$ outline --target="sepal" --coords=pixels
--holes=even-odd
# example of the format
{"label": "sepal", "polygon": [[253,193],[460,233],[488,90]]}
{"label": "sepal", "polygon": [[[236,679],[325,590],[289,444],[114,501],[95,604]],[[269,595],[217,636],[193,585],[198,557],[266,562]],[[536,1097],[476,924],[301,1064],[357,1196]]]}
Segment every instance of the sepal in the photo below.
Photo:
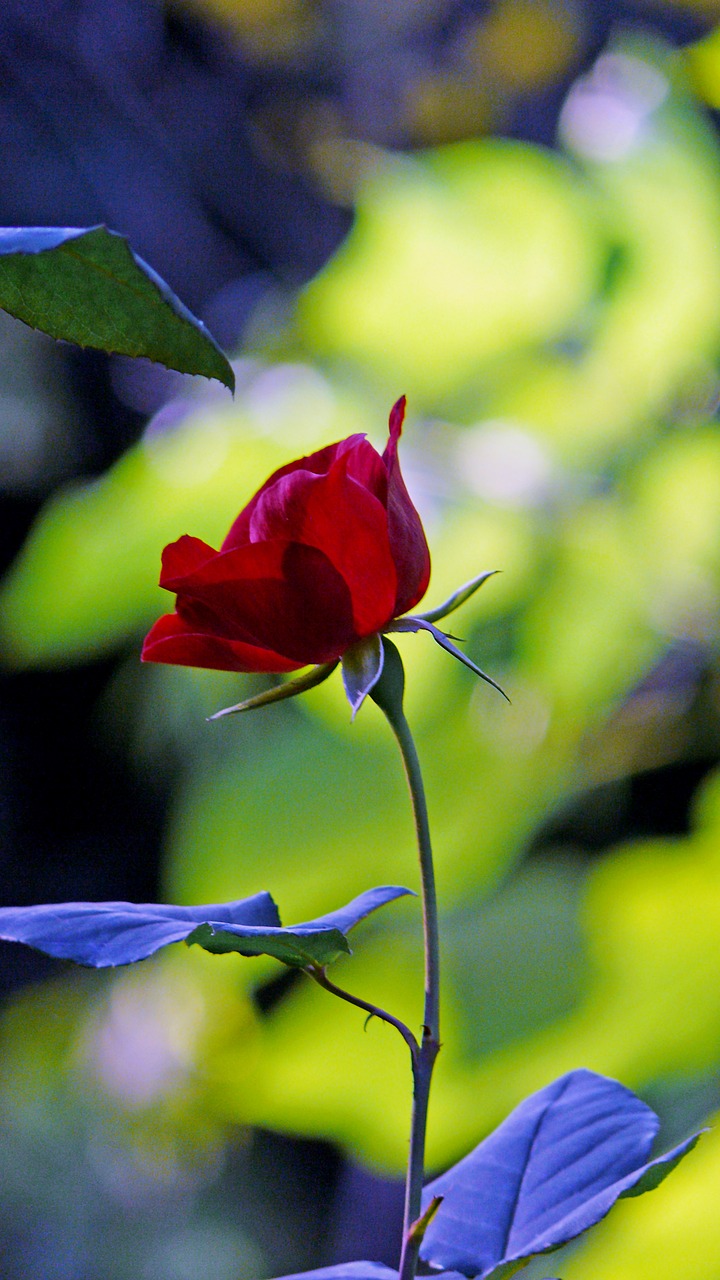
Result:
{"label": "sepal", "polygon": [[294,697],[316,687],[330,676],[337,666],[337,661],[316,665],[302,675],[275,686],[232,706],[222,709],[207,718],[211,722],[231,714],[243,712],[264,707],[272,703]]}
{"label": "sepal", "polygon": [[395,633],[408,632],[416,633],[421,630],[429,632],[440,646],[466,666],[475,674],[494,688],[510,703],[510,700],[502,688],[494,679],[484,672],[465,654],[453,643],[452,639],[420,615],[408,615],[395,621],[388,626],[387,631]]}
{"label": "sepal", "polygon": [[345,692],[352,711],[353,721],[364,700],[378,682],[382,674],[384,662],[384,651],[382,639],[378,632],[359,641],[348,649],[342,656],[342,675]]}
{"label": "sepal", "polygon": [[381,677],[371,691],[370,697],[389,719],[391,724],[402,718],[405,683],[404,667],[398,649],[387,636],[383,635],[382,640],[384,659]]}
{"label": "sepal", "polygon": [[492,570],[483,572],[453,593],[444,603],[430,610],[413,616],[426,622],[434,623],[449,615],[463,604],[491,577],[500,572],[499,570]]}

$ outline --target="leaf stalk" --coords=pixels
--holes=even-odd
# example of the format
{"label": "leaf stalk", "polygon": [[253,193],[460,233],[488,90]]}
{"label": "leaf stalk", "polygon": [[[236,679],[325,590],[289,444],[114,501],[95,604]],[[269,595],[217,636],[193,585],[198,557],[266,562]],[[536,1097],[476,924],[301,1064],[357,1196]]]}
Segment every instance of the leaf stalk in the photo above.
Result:
{"label": "leaf stalk", "polygon": [[369,1018],[376,1017],[392,1026],[398,1031],[409,1047],[413,1065],[420,1052],[420,1047],[416,1038],[413,1033],[407,1025],[384,1009],[346,991],[335,984],[328,976],[324,967],[309,966],[305,970],[319,985],[332,994],[366,1012]]}

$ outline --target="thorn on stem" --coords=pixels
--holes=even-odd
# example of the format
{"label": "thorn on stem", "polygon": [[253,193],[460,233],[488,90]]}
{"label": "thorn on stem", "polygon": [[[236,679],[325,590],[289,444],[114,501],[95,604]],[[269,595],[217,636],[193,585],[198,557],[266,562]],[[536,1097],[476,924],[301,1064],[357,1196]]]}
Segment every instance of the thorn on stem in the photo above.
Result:
{"label": "thorn on stem", "polygon": [[408,1238],[414,1242],[421,1242],[430,1223],[433,1219],[443,1201],[444,1196],[434,1196],[421,1216],[412,1223],[408,1231]]}

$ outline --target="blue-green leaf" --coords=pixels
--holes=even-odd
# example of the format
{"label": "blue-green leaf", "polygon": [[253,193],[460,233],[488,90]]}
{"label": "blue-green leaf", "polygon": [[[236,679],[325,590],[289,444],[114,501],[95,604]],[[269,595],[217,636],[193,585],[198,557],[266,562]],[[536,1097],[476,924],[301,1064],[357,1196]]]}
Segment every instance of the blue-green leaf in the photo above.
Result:
{"label": "blue-green leaf", "polygon": [[160,904],[137,904],[117,901],[97,903],[65,903],[0,909],[0,938],[5,941],[22,942],[55,957],[99,968],[131,963],[148,957],[164,946],[186,939],[202,921],[210,919],[230,924],[258,927],[280,925],[280,919],[276,905],[269,893],[261,892],[249,898],[220,905],[184,906]]}
{"label": "blue-green leaf", "polygon": [[324,965],[350,950],[345,936],[360,920],[384,904],[412,892],[401,887],[387,886],[365,892],[342,908],[314,920],[282,929],[278,910],[270,894],[263,892],[242,900],[218,905],[184,906],[119,902],[54,904],[0,909],[0,939],[28,944],[52,956],[99,968],[126,964],[146,958],[164,946],[184,940],[191,944],[196,943],[212,953],[236,952],[247,956],[268,954],[292,966]]}
{"label": "blue-green leaf", "polygon": [[646,1162],[659,1125],[657,1115],[621,1083],[580,1068],[561,1077],[520,1104],[502,1124],[471,1153],[425,1189],[423,1204],[440,1194],[444,1201],[427,1229],[421,1249],[422,1258],[436,1268],[457,1270],[467,1277],[503,1279],[513,1274],[524,1260],[557,1249],[603,1219],[619,1198],[641,1194],[659,1184],[698,1140],[698,1133],[662,1156]]}
{"label": "blue-green leaf", "polygon": [[284,1276],[279,1280],[397,1280],[398,1273],[382,1263],[367,1261],[356,1261],[314,1269],[310,1271]]}

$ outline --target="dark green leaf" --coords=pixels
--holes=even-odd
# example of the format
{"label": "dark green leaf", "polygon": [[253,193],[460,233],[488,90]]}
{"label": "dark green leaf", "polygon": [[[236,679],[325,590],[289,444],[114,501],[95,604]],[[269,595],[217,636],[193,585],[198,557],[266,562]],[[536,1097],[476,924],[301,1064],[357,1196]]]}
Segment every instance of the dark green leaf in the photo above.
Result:
{"label": "dark green leaf", "polygon": [[224,954],[234,952],[244,956],[269,955],[291,967],[305,967],[309,965],[323,967],[336,959],[342,954],[350,954],[350,948],[344,935],[338,929],[321,929],[314,933],[298,933],[291,929],[269,929],[243,930],[238,933],[220,928],[210,923],[204,923],[194,930],[187,939],[188,946],[196,943],[213,954]]}
{"label": "dark green leaf", "polygon": [[388,902],[411,893],[408,889],[395,886],[383,886],[361,894],[344,907],[308,922],[285,928],[248,926],[241,924],[224,925],[217,922],[204,922],[187,937],[188,946],[196,943],[214,954],[233,952],[246,956],[270,955],[288,965],[296,967],[317,966],[322,967],[332,962],[342,954],[351,954],[345,934],[369,914]]}
{"label": "dark green leaf", "polygon": [[195,318],[156,274],[131,248],[123,237],[101,225],[88,229],[66,228],[0,228],[0,307],[29,325],[59,339],[120,354],[145,357],[178,371],[215,378],[234,390],[234,375],[228,361],[200,320]]}

